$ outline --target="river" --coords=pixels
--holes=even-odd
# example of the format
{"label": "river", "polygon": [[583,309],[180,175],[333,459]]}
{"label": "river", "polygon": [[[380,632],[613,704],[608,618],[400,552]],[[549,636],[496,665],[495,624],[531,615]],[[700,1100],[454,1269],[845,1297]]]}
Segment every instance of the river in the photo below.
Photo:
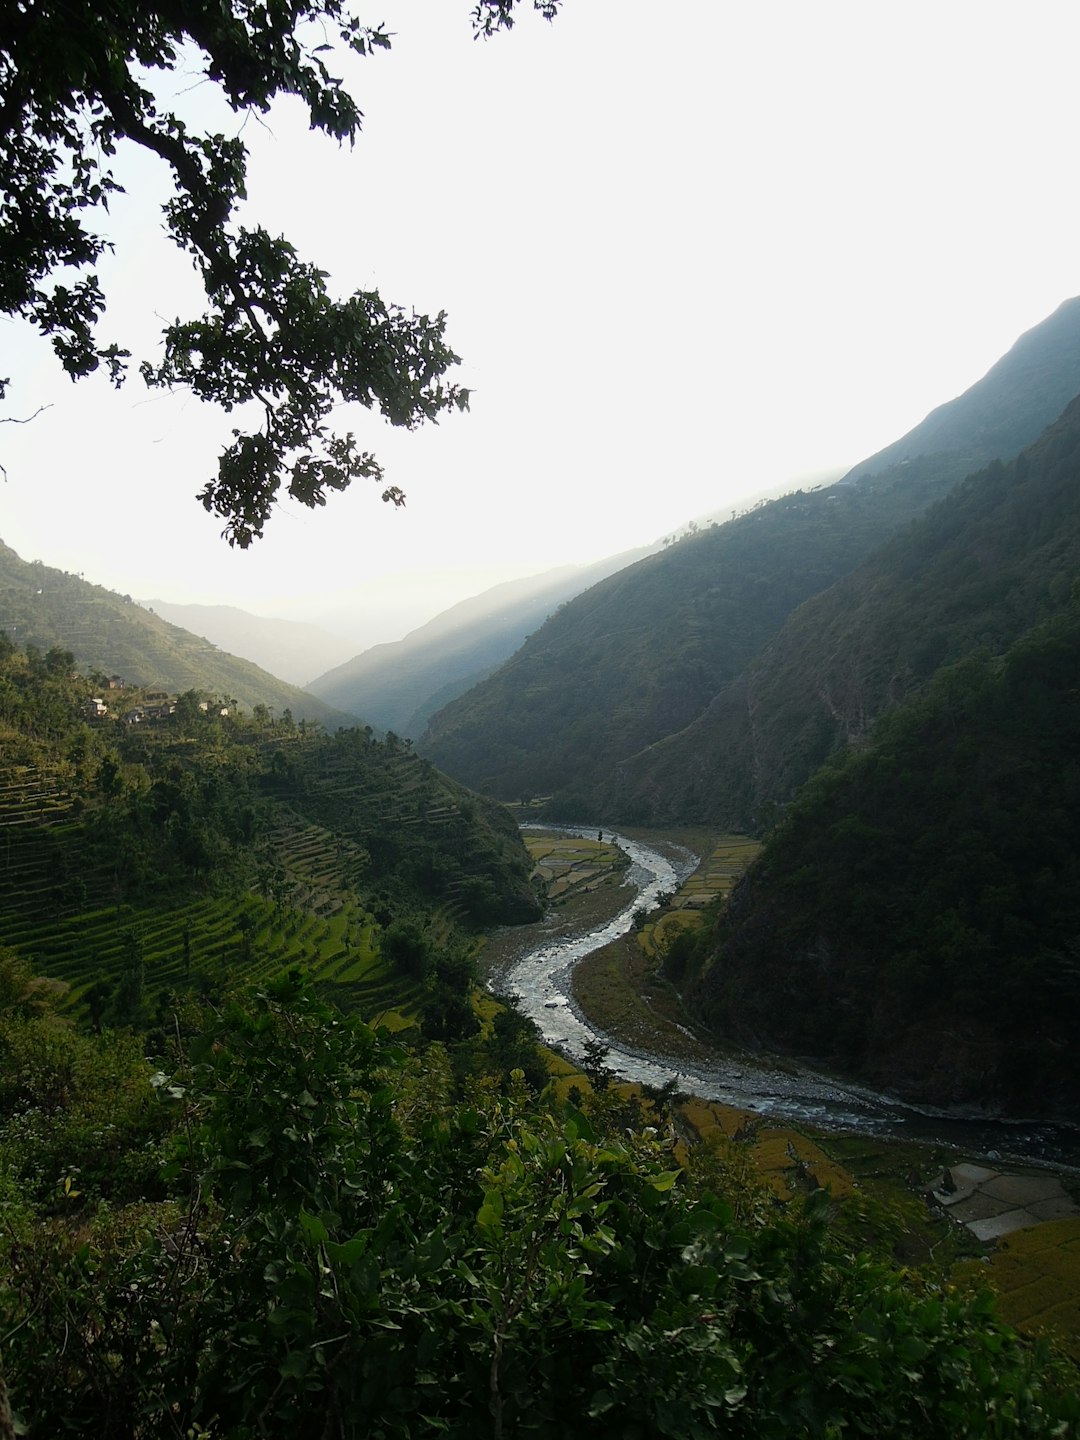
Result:
{"label": "river", "polygon": [[[611,921],[590,930],[543,941],[498,968],[489,979],[490,987],[514,995],[524,1013],[537,1023],[545,1042],[580,1064],[587,1041],[596,1040],[608,1046],[607,1067],[624,1078],[659,1087],[674,1078],[679,1090],[768,1117],[827,1130],[875,1133],[941,1143],[993,1159],[1008,1158],[1080,1169],[1080,1130],[1037,1122],[1015,1122],[908,1105],[886,1094],[826,1075],[807,1066],[727,1047],[719,1049],[704,1064],[632,1048],[591,1026],[572,997],[570,979],[574,966],[584,957],[631,930],[635,909],[653,907],[660,892],[675,892],[696,867],[699,858],[688,851],[671,858],[649,844],[605,830],[605,836],[626,853],[631,862],[624,881],[628,889],[627,903]],[[544,827],[583,837],[594,833],[594,828]]]}

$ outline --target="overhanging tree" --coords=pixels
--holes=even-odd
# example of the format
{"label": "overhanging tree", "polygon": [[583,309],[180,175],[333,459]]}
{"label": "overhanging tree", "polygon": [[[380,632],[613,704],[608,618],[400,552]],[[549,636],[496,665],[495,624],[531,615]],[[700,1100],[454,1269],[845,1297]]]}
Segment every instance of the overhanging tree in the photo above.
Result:
{"label": "overhanging tree", "polygon": [[[364,58],[391,45],[386,28],[361,24],[344,0],[14,0],[0,15],[0,313],[27,319],[50,341],[66,372],[76,380],[104,366],[115,385],[122,382],[131,353],[97,333],[106,301],[95,267],[111,244],[94,226],[120,185],[112,162],[125,141],[149,151],[170,167],[174,193],[165,207],[168,234],[191,257],[204,286],[208,305],[204,315],[165,326],[163,358],[139,366],[148,385],[189,387],[196,396],[231,411],[250,402],[261,409],[261,424],[236,430],[198,498],[223,521],[228,543],[244,548],[261,535],[283,486],[294,499],[314,508],[358,477],[383,479],[382,466],[349,432],[335,433],[326,422],[336,404],[356,401],[406,429],[468,405],[468,391],[445,378],[458,358],[445,340],[446,317],[411,314],[369,290],[335,301],[322,270],[301,258],[287,239],[238,222],[236,210],[245,197],[247,151],[238,137],[195,131],[154,97],[153,78],[195,62],[237,115],[266,111],[278,96],[292,95],[307,105],[311,127],[341,142],[354,142],[361,128],[362,110],[327,64],[337,46]],[[479,0],[471,14],[475,35],[484,37],[511,26],[520,0]],[[551,20],[560,0],[533,0],[533,8]],[[382,491],[384,501],[402,505],[403,492],[390,483]]]}

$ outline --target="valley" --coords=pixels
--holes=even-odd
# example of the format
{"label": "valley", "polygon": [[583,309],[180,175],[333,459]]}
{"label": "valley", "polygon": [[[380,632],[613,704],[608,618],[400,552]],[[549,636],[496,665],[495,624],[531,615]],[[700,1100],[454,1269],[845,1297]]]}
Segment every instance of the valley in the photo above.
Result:
{"label": "valley", "polygon": [[484,954],[484,973],[490,989],[511,993],[539,1027],[543,1041],[580,1064],[590,1041],[606,1046],[605,1066],[624,1079],[659,1087],[667,1084],[707,1101],[827,1132],[876,1135],[964,1149],[976,1155],[1003,1154],[1015,1161],[1057,1165],[1080,1177],[1080,1132],[1074,1127],[954,1110],[904,1106],[898,1097],[845,1082],[799,1062],[732,1045],[691,1018],[664,972],[671,969],[670,941],[700,902],[724,898],[757,848],[741,837],[713,837],[706,861],[686,849],[686,833],[635,832],[632,837],[607,831],[604,845],[589,839],[591,832],[562,828],[528,837],[529,848],[541,868],[553,868],[544,846],[554,844],[557,880],[581,886],[556,884],[546,920],[502,932]]}
{"label": "valley", "polygon": [[533,860],[555,880],[545,921],[497,934],[484,954],[487,985],[512,991],[560,1054],[587,1068],[594,1085],[600,1062],[624,1091],[674,1089],[683,1123],[698,1145],[717,1135],[741,1141],[750,1163],[780,1195],[790,1198],[806,1186],[826,1186],[834,1198],[878,1195],[894,1212],[898,1247],[947,1249],[960,1270],[986,1260],[1011,1321],[1030,1333],[1054,1335],[1080,1360],[1080,1293],[1076,1269],[1080,1248],[1080,1132],[1075,1129],[905,1108],[892,1096],[851,1088],[795,1062],[734,1049],[693,1021],[664,977],[662,929],[685,918],[687,906],[724,897],[757,848],[736,837],[693,836],[707,858],[686,876],[663,909],[644,919],[654,885],[668,879],[671,858],[686,872],[688,834],[636,833],[629,843],[607,833],[603,842],[563,829],[527,835]]}
{"label": "valley", "polygon": [[[862,1317],[883,1306],[872,1390],[914,1410],[897,1434],[932,1434],[907,1373],[952,1325],[968,1358],[983,1344],[1010,1364],[980,1376],[959,1414],[997,1414],[993,1385],[1034,1385],[1030,1407],[1007,1434],[1069,1434],[1080,1331],[1078,1300],[1080,806],[1076,696],[1080,691],[1080,400],[1045,425],[1055,387],[1029,383],[1053,352],[1061,386],[1080,388],[1080,311],[1073,302],[1020,342],[980,386],[833,486],[786,494],[593,577],[559,575],[501,605],[490,599],[320,677],[320,700],[99,587],[0,550],[0,1179],[10,1276],[0,1293],[14,1363],[35,1371],[75,1307],[78,1346],[48,1404],[130,1388],[150,1407],[187,1365],[198,1401],[243,1434],[249,1412],[218,1366],[259,1334],[251,1384],[307,1396],[321,1349],[342,1335],[377,1368],[324,1382],[352,1404],[473,1415],[490,1366],[492,1310],[550,1365],[565,1359],[531,1270],[543,1257],[553,1294],[594,1295],[570,1321],[574,1353],[593,1334],[592,1375],[606,1375],[614,1330],[637,1346],[639,1253],[665,1253],[645,1354],[678,1323],[764,1378],[751,1399],[725,1372],[723,1412],[749,1435],[792,1432],[784,1389],[847,1372],[788,1364],[792,1285],[817,1312],[824,1349],[863,1343]],[[635,1392],[630,1361],[615,1390],[659,1405],[653,1375]],[[178,1302],[162,1257],[172,1245],[191,1291]],[[675,1362],[680,1398],[701,1364],[694,1348]],[[291,636],[291,663],[315,662],[315,636]],[[1061,1355],[1033,1349],[1000,1319],[1059,1344]],[[445,1384],[458,1344],[471,1346],[468,1377]],[[86,1235],[97,1267],[92,1287],[76,1277]],[[440,1382],[413,1360],[440,1353]],[[122,1339],[131,1294],[141,1322]],[[1003,435],[1027,448],[994,458]]]}
{"label": "valley", "polygon": [[346,0],[17,1],[0,15],[0,834],[0,1440],[1080,1440],[1080,305],[1076,277],[1079,10],[1069,6],[969,7],[651,5],[639,0],[411,0],[382,21]]}

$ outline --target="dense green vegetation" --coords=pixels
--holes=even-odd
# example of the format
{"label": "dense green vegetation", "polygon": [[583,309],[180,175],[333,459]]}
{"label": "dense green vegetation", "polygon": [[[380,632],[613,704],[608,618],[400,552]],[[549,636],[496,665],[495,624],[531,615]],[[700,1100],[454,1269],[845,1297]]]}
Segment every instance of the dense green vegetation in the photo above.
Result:
{"label": "dense green vegetation", "polygon": [[599,785],[622,759],[691,722],[769,639],[796,606],[844,574],[929,500],[934,491],[932,476],[925,484],[913,478],[902,486],[875,482],[791,495],[690,537],[622,571],[566,604],[494,675],[434,716],[420,747],[437,765],[479,790],[506,798],[557,792],[556,811],[577,820],[596,809]]}
{"label": "dense green vegetation", "polygon": [[847,754],[806,784],[706,945],[716,956],[702,986],[710,1018],[725,1029],[815,1055],[928,1101],[984,1104],[1014,1112],[1080,1120],[1080,969],[1075,943],[1080,924],[1080,713],[1080,610],[1076,606],[1015,644],[1000,662],[985,654],[943,669],[918,697],[877,724],[867,748]]}
{"label": "dense green vegetation", "polygon": [[[403,1003],[415,1008],[438,982],[433,945],[456,927],[531,918],[537,913],[526,852],[505,813],[447,780],[393,736],[379,742],[369,731],[340,731],[332,737],[261,707],[248,717],[201,708],[198,691],[179,696],[174,714],[156,721],[86,718],[92,683],[72,672],[70,652],[24,653],[0,639],[0,937],[44,973],[66,981],[96,1019],[138,1021],[190,985],[213,988],[302,963],[347,999],[377,1008]],[[383,953],[382,939],[395,922],[418,924],[424,937],[424,958],[401,976]]]}
{"label": "dense green vegetation", "polygon": [[93,683],[73,672],[71,654],[0,644],[0,1167],[0,1379],[31,1437],[62,1432],[128,1440],[172,1437],[510,1435],[731,1436],[996,1436],[1068,1435],[1080,1421],[1074,1372],[1010,1332],[987,1299],[950,1288],[945,1273],[900,1271],[862,1223],[826,1194],[783,1200],[755,1183],[747,1157],[704,1146],[684,1171],[664,1096],[652,1110],[606,1086],[569,1104],[549,1089],[531,1026],[511,1008],[469,1003],[476,962],[463,932],[479,923],[537,914],[522,844],[506,813],[443,777],[401,740],[352,729],[328,736],[290,716],[224,714],[190,690],[159,720],[89,719]]}
{"label": "dense green vegetation", "polygon": [[[842,580],[963,476],[1034,441],[1080,387],[1080,302],[1068,302],[1019,342],[977,385],[827,491],[786,496],[645,560],[580,596],[549,620],[500,671],[436,715],[420,746],[443,768],[477,788],[514,800],[526,794],[556,795],[554,811],[567,818],[604,818],[630,823],[708,822],[739,830],[762,825],[769,804],[786,798],[835,746],[860,733],[877,711],[948,659],[957,659],[968,636],[937,634],[946,623],[916,624],[908,637],[909,616],[891,613],[882,633],[862,636],[863,609],[877,605],[881,571],[869,565],[866,584]],[[1009,583],[985,573],[992,560],[967,542],[965,500],[953,517],[956,542],[933,581],[947,598],[955,579],[986,609],[995,583],[1005,592]],[[1047,500],[1024,493],[1001,522],[1002,537],[1017,518],[1020,546],[1028,546],[1034,516],[1045,512]],[[1044,612],[1028,603],[1002,638],[1006,644]],[[1048,579],[1065,568],[1048,546],[1036,566]],[[913,530],[904,574],[928,532]]]}
{"label": "dense green vegetation", "polygon": [[294,975],[212,1010],[178,1014],[173,1041],[154,1072],[122,1038],[79,1036],[59,1020],[25,974],[2,963],[0,999],[1,1357],[12,1403],[33,1436],[63,1433],[113,1440],[155,1437],[567,1436],[772,1437],[1031,1437],[1068,1435],[1080,1420],[1073,1373],[1023,1343],[996,1319],[992,1304],[854,1249],[838,1208],[824,1192],[782,1208],[712,1150],[698,1172],[679,1173],[667,1121],[645,1132],[612,1090],[573,1106],[530,1091],[518,1072],[501,1086],[478,1078],[456,1085],[441,1046],[413,1055],[315,998]]}
{"label": "dense green vegetation", "polygon": [[181,692],[196,688],[235,700],[249,709],[260,703],[279,712],[289,709],[295,718],[319,722],[330,728],[355,723],[354,717],[281,680],[245,660],[218,650],[205,640],[167,622],[126,597],[36,561],[27,563],[0,541],[0,631],[24,649],[32,645],[44,653],[56,647],[70,651],[83,674],[119,675],[128,685]]}
{"label": "dense green vegetation", "polygon": [[1008,464],[997,463],[967,479],[848,576],[796,611],[770,644],[692,727],[624,765],[610,801],[615,807],[690,818],[723,817],[759,827],[836,748],[860,741],[876,717],[922,686],[937,669],[984,647],[999,654],[1031,626],[1063,608],[1080,567],[1080,406],[1074,402],[1038,442]]}

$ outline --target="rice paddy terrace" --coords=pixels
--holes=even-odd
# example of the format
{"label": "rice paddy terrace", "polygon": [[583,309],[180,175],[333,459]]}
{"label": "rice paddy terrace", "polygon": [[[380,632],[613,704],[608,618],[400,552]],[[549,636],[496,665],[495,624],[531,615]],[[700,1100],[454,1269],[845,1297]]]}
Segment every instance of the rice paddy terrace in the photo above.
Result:
{"label": "rice paddy terrace", "polygon": [[330,830],[298,818],[282,823],[266,836],[263,853],[274,858],[279,874],[267,893],[237,891],[124,899],[117,895],[116,871],[107,854],[93,851],[86,843],[86,829],[47,773],[22,771],[0,780],[0,934],[4,942],[31,960],[37,972],[66,981],[77,1001],[99,981],[115,981],[136,956],[144,967],[147,990],[178,990],[192,984],[231,984],[257,980],[299,964],[367,1014],[410,1003],[409,987],[397,974],[388,974],[378,954],[378,925],[348,885],[350,869],[359,868],[357,847]]}
{"label": "rice paddy terrace", "polygon": [[[304,967],[341,1002],[398,1025],[414,1011],[421,983],[388,965],[380,954],[379,937],[391,917],[420,912],[436,938],[458,924],[472,925],[488,911],[506,918],[532,905],[525,856],[517,857],[513,827],[492,828],[485,810],[404,747],[385,746],[360,732],[357,737],[269,736],[245,756],[246,774],[212,759],[175,734],[156,739],[149,756],[151,783],[136,789],[127,766],[118,769],[130,790],[105,798],[62,763],[0,764],[0,941],[29,960],[36,972],[68,983],[72,1001],[95,1009],[95,987],[112,986],[136,970],[142,996],[254,982],[295,965]],[[248,834],[223,840],[208,794],[232,826],[247,826]]]}

